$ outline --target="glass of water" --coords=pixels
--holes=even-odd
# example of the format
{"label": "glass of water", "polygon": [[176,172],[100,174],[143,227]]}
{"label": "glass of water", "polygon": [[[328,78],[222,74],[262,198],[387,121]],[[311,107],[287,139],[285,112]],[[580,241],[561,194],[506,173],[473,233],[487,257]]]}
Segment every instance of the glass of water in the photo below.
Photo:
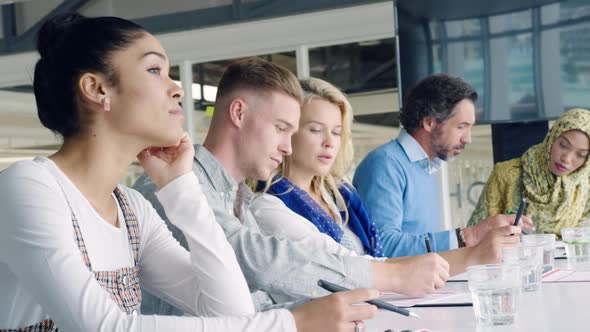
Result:
{"label": "glass of water", "polygon": [[528,246],[541,246],[544,248],[543,253],[543,273],[545,273],[552,270],[554,266],[554,253],[556,238],[555,234],[531,234],[521,236],[521,244]]}
{"label": "glass of water", "polygon": [[575,227],[571,228],[562,228],[561,231],[562,238],[565,247],[568,260],[577,262],[586,261],[590,260],[590,227]]}
{"label": "glass of water", "polygon": [[469,288],[473,299],[473,305],[476,318],[479,324],[484,326],[505,325],[509,325],[514,323],[516,318],[518,304],[520,300],[521,291],[520,266],[508,264],[491,264],[487,265],[474,265],[467,268]]}
{"label": "glass of water", "polygon": [[508,264],[516,264],[520,266],[521,277],[522,281],[522,290],[526,292],[533,292],[539,290],[541,286],[543,266],[543,258],[544,248],[540,246],[532,246],[520,245],[522,246],[510,247],[506,247],[502,249],[502,256],[503,254],[502,262]]}

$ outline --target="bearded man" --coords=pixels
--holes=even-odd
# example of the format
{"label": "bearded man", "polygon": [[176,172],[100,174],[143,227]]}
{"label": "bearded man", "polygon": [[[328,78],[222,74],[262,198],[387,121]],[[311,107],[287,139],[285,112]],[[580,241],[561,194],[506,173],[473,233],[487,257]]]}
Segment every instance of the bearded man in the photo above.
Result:
{"label": "bearded man", "polygon": [[[440,189],[435,174],[444,162],[456,157],[471,141],[471,130],[475,122],[475,105],[478,95],[474,88],[462,79],[445,74],[436,74],[422,79],[410,92],[400,114],[400,120],[403,128],[397,138],[371,151],[356,169],[353,184],[357,189],[378,229],[385,255],[390,257],[419,255],[427,252],[424,237],[428,237],[432,251],[438,252],[477,244],[490,229],[507,225],[511,219],[504,215],[490,217],[475,226],[442,231],[440,224]],[[527,217],[523,220],[523,229],[533,229],[532,221]]]}

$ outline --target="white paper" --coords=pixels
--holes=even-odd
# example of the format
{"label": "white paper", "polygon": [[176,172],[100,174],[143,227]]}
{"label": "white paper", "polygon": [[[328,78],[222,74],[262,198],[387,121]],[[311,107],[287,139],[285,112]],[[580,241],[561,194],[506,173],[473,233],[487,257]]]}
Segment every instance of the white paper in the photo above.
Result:
{"label": "white paper", "polygon": [[450,304],[457,304],[472,303],[472,298],[469,292],[443,291],[437,291],[437,292],[418,297],[408,297],[408,296],[396,293],[384,293],[380,299],[390,303],[399,307],[411,307],[417,305]]}
{"label": "white paper", "polygon": [[590,282],[590,271],[563,270],[559,269],[554,269],[544,275],[542,281],[545,282]]}

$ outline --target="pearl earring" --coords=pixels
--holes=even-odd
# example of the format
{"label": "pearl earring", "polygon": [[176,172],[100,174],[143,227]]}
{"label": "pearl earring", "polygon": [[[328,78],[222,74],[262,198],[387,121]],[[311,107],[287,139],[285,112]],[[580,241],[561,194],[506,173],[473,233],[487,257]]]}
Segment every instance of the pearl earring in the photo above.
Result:
{"label": "pearl earring", "polygon": [[104,97],[103,102],[103,107],[104,111],[108,112],[111,111],[111,106],[109,97]]}

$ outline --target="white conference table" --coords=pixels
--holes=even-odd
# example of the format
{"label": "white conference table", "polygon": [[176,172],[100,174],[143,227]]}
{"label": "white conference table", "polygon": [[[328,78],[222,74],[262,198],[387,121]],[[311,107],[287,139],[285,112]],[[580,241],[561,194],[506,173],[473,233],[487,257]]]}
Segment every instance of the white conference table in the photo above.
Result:
{"label": "white conference table", "polygon": [[[476,323],[473,307],[449,307],[409,308],[414,312],[421,316],[421,319],[407,317],[380,309],[374,319],[366,321],[366,332],[383,332],[389,329],[394,332],[407,330],[411,331],[425,329],[432,331],[485,332],[501,332],[524,331],[546,332],[563,331],[590,331],[590,282],[579,282],[577,283],[543,283],[542,288],[539,292],[531,293],[523,293],[515,324],[507,326],[481,327]],[[590,264],[574,264],[565,260],[555,260],[555,267],[565,269],[590,270]],[[444,289],[458,291],[468,291],[467,282],[448,282]]]}

